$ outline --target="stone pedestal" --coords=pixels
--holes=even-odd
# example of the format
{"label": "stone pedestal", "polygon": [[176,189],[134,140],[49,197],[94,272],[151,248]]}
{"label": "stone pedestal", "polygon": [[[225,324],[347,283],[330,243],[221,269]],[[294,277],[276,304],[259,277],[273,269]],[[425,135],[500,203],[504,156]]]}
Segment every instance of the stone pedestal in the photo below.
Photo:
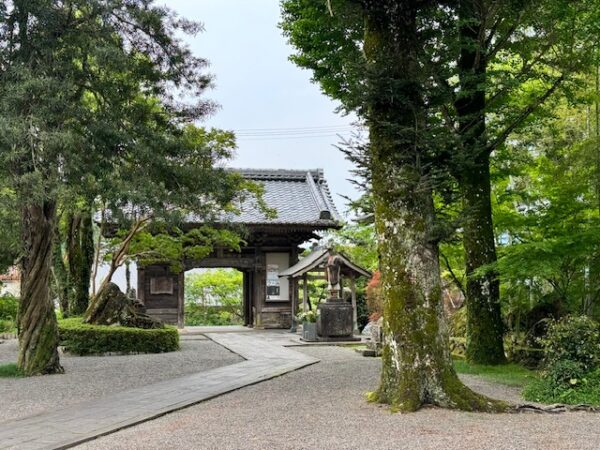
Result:
{"label": "stone pedestal", "polygon": [[351,304],[338,300],[328,300],[327,302],[319,304],[318,308],[320,313],[317,323],[317,332],[320,340],[325,341],[341,341],[358,340],[353,337],[353,310]]}

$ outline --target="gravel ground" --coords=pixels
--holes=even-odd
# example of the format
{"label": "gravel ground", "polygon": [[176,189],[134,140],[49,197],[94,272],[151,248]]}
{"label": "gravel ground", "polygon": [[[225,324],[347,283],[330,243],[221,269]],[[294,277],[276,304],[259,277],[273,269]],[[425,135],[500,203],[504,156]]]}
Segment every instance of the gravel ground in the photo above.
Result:
{"label": "gravel ground", "polygon": [[[0,422],[5,420],[19,418],[42,412],[51,408],[61,407],[137,387],[143,384],[153,383],[176,377],[208,370],[242,361],[239,356],[205,338],[193,336],[181,340],[181,351],[159,354],[94,357],[81,357],[62,355],[61,362],[65,370],[65,374],[30,378],[0,378]],[[17,357],[17,340],[11,340],[0,344],[0,364],[15,362]]]}
{"label": "gravel ground", "polygon": [[[600,414],[587,413],[541,414],[503,414],[499,415],[458,412],[438,409],[425,409],[413,414],[392,414],[385,407],[367,403],[363,393],[376,387],[378,379],[379,360],[361,357],[350,349],[331,347],[312,347],[299,350],[321,359],[320,363],[290,374],[234,392],[138,426],[101,438],[78,447],[82,449],[300,449],[571,449],[598,449],[600,445]],[[467,383],[484,393],[518,402],[518,390],[495,385],[470,376],[463,378]]]}

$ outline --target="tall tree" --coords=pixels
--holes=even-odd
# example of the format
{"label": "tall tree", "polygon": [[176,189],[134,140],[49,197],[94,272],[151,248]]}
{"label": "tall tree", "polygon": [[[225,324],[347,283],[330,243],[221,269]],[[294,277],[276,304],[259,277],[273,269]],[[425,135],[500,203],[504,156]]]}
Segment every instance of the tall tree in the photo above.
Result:
{"label": "tall tree", "polygon": [[493,364],[504,362],[503,335],[497,274],[492,270],[481,270],[496,262],[496,253],[490,191],[490,159],[495,151],[504,145],[511,135],[535,121],[537,111],[554,95],[560,92],[568,95],[580,71],[592,62],[593,48],[588,42],[588,37],[595,27],[595,11],[599,5],[594,1],[556,2],[458,0],[457,5],[459,56],[457,64],[458,89],[453,88],[458,144],[453,154],[455,175],[461,187],[464,219],[462,223],[467,279],[466,287],[467,311],[467,358],[473,362]]}
{"label": "tall tree", "polygon": [[[441,106],[439,116],[445,124],[448,134],[439,134],[440,140],[446,140],[450,170],[458,183],[463,209],[458,227],[462,232],[467,277],[468,341],[467,356],[471,361],[483,363],[499,363],[505,360],[503,345],[503,325],[500,312],[498,279],[493,270],[480,271],[496,260],[496,254],[490,195],[490,160],[495,150],[502,147],[512,133],[530,122],[532,114],[550,97],[560,89],[568,90],[572,77],[590,55],[587,36],[595,29],[597,5],[594,0],[571,2],[554,2],[458,0],[446,2],[439,14],[432,14],[443,32],[433,44],[430,60],[421,62],[433,76],[433,82],[444,88],[432,101]],[[318,0],[284,0],[282,4],[284,17],[282,27],[291,42],[299,51],[291,59],[299,65],[310,69],[325,93],[341,101],[344,111],[356,111],[363,95],[366,72],[361,57],[363,38],[361,31],[362,20],[357,11],[359,2],[329,1],[335,14],[328,14],[326,6]],[[533,84],[538,89],[522,89]]]}
{"label": "tall tree", "polygon": [[[199,182],[198,169],[212,174],[213,153],[187,144],[182,125],[197,119],[211,110],[211,105],[198,98],[210,81],[202,72],[205,61],[192,55],[176,36],[179,32],[196,33],[200,26],[180,18],[149,0],[73,0],[58,2],[46,0],[0,1],[0,175],[16,192],[21,211],[21,233],[23,245],[21,253],[22,286],[18,325],[20,347],[18,364],[26,375],[62,372],[57,351],[58,338],[56,317],[49,291],[57,201],[63,195],[106,193],[115,207],[136,204],[159,211],[173,205],[200,212],[229,203],[237,185],[227,173],[218,169],[207,185]],[[177,95],[187,93],[191,101],[182,105]]]}
{"label": "tall tree", "polygon": [[443,310],[438,249],[439,240],[433,194],[436,186],[436,149],[430,138],[435,123],[426,99],[432,96],[428,89],[430,75],[422,70],[422,63],[429,55],[423,50],[434,41],[432,22],[438,2],[389,0],[363,1],[365,68],[365,92],[359,112],[368,125],[370,140],[369,149],[384,303],[384,343],[380,388],[371,396],[375,400],[389,404],[396,410],[413,411],[426,404],[469,410],[497,411],[505,408],[504,404],[487,399],[471,391],[460,382],[453,368],[448,345],[448,337]]}

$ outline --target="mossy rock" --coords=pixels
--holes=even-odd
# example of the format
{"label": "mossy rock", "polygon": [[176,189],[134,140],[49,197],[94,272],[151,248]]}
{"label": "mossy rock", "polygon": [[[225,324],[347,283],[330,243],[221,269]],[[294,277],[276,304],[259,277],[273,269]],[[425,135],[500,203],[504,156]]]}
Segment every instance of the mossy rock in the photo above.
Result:
{"label": "mossy rock", "polygon": [[159,329],[164,327],[163,323],[159,320],[146,314],[142,304],[135,300],[127,297],[116,284],[111,282],[106,285],[91,302],[85,314],[84,322],[91,325],[118,325],[129,327],[151,329]]}

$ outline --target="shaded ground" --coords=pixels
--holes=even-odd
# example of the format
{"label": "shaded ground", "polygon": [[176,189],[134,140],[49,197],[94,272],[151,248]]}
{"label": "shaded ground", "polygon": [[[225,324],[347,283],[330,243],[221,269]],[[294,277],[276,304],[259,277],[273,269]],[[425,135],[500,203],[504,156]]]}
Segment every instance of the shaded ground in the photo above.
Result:
{"label": "shaded ground", "polygon": [[[430,409],[407,415],[392,414],[384,407],[366,403],[363,394],[377,386],[380,360],[361,357],[350,349],[335,347],[294,348],[319,359],[320,363],[276,379],[252,386],[77,447],[84,449],[158,449],[171,448],[194,449],[469,449],[597,449],[600,441],[600,414],[570,413],[556,415],[520,414],[489,415]],[[513,401],[519,401],[518,389],[489,383],[473,376],[463,376],[464,381],[483,393]]]}
{"label": "shaded ground", "polygon": [[[0,378],[0,426],[2,421],[29,416],[52,408],[57,409],[89,399],[99,398],[109,394],[193,373],[201,372],[242,361],[240,357],[220,346],[200,336],[191,336],[181,340],[181,351],[161,354],[94,357],[81,357],[61,355],[61,362],[66,371],[65,375],[57,375],[27,378]],[[0,364],[15,362],[17,355],[17,341],[13,340],[0,344]]]}

